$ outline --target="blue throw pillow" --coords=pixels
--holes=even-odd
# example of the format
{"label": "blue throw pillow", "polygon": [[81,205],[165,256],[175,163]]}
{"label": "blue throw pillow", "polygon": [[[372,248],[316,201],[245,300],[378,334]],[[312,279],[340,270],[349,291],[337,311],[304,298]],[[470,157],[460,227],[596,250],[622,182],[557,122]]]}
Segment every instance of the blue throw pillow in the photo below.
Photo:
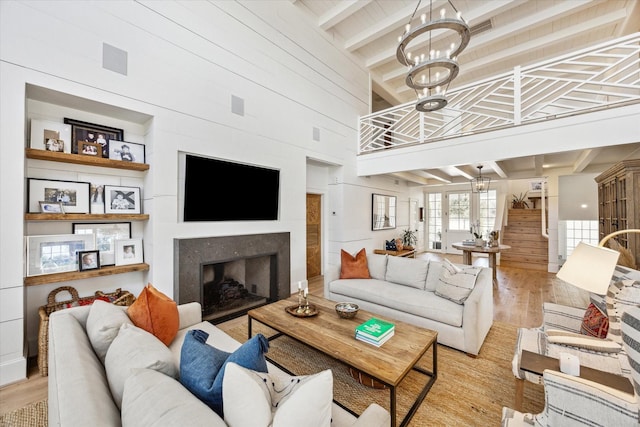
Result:
{"label": "blue throw pillow", "polygon": [[386,249],[387,250],[396,251],[397,249],[396,243],[395,240],[391,240],[389,241],[385,241]]}
{"label": "blue throw pillow", "polygon": [[243,344],[234,353],[229,353],[216,348],[206,343],[209,334],[201,330],[191,330],[186,335],[181,349],[180,370],[180,382],[192,393],[216,412],[219,416],[223,418],[222,384],[226,363],[233,362],[243,367],[260,372],[267,373],[267,366],[264,354],[268,351],[269,345],[268,340],[261,334],[257,334]]}

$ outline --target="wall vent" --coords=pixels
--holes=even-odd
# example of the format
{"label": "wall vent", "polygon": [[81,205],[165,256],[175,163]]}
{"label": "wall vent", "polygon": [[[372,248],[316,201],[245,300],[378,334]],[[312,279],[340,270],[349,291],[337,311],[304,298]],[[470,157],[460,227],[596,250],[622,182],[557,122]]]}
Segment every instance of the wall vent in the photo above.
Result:
{"label": "wall vent", "polygon": [[479,34],[489,30],[493,29],[493,25],[491,20],[489,19],[475,25],[471,27],[470,28],[470,34],[472,37]]}

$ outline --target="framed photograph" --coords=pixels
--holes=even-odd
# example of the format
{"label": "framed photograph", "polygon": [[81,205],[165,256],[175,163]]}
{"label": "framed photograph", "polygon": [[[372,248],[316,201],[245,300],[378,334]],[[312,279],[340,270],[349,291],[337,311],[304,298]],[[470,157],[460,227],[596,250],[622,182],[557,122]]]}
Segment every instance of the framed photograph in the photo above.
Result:
{"label": "framed photograph", "polygon": [[93,214],[104,214],[105,212],[104,189],[104,185],[91,183],[90,188],[90,212]]}
{"label": "framed photograph", "polygon": [[78,142],[82,141],[96,143],[100,144],[102,148],[102,157],[109,157],[109,142],[113,140],[122,141],[123,139],[124,133],[122,129],[115,128],[102,125],[89,123],[69,118],[64,118],[64,123],[70,125],[71,125],[71,152],[77,154],[78,154]]}
{"label": "framed photograph", "polygon": [[51,121],[31,119],[31,125],[30,148],[50,151],[71,153],[71,126],[67,124]]}
{"label": "framed photograph", "polygon": [[141,144],[123,141],[111,141],[109,145],[109,159],[118,160],[136,163],[145,163],[145,145]]}
{"label": "framed photograph", "polygon": [[396,229],[396,196],[389,196],[378,194],[372,194],[372,230]]}
{"label": "framed photograph", "polygon": [[142,239],[124,239],[124,240],[115,240],[115,248],[116,252],[115,257],[115,266],[144,263]]}
{"label": "framed photograph", "polygon": [[94,250],[94,234],[89,234],[79,235],[69,234],[67,235],[42,235],[26,236],[26,253],[27,257],[26,268],[26,276],[32,276],[72,271],[78,271],[78,252],[83,251]]}
{"label": "framed photograph", "polygon": [[64,210],[61,202],[55,202],[39,201],[40,207],[40,212],[43,213],[64,213]]}
{"label": "framed photograph", "polygon": [[128,187],[122,186],[104,185],[105,209],[105,213],[110,214],[141,214],[141,204],[140,187]]}
{"label": "framed photograph", "polygon": [[543,183],[545,184],[547,183],[541,180],[535,180],[529,182],[529,191],[532,192],[541,192],[542,190]]}
{"label": "framed photograph", "polygon": [[50,180],[34,178],[28,178],[28,213],[40,213],[40,202],[62,203],[64,213],[89,213],[90,209],[89,202],[90,182],[80,182],[56,180]]}
{"label": "framed photograph", "polygon": [[99,250],[92,250],[90,251],[78,251],[78,265],[79,271],[95,270],[100,268]]}
{"label": "framed photograph", "polygon": [[131,222],[122,222],[120,223],[72,223],[72,230],[73,234],[93,235],[95,242],[95,249],[99,251],[100,259],[100,265],[103,266],[115,265],[115,240],[125,240],[131,238]]}
{"label": "framed photograph", "polygon": [[98,157],[102,157],[102,147],[99,143],[95,143],[82,141],[78,141],[78,154],[91,156]]}

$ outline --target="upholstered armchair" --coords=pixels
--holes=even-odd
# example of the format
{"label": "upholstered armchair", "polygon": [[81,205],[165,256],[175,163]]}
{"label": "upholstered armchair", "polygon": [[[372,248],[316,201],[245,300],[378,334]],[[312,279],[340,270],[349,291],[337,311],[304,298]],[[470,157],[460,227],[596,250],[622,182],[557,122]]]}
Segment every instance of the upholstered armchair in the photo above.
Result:
{"label": "upholstered armchair", "polygon": [[621,315],[621,339],[623,348],[618,358],[627,358],[630,366],[630,377],[634,390],[633,394],[623,392],[588,380],[554,371],[544,370],[543,377],[545,392],[545,407],[540,414],[525,414],[504,406],[502,413],[502,427],[526,426],[638,426],[640,422],[639,416],[640,412],[640,307],[631,307]]}
{"label": "upholstered armchair", "polygon": [[627,357],[624,353],[620,330],[621,326],[620,319],[622,314],[631,307],[640,305],[640,271],[618,266],[614,272],[605,298],[592,294],[591,303],[603,313],[603,319],[608,322],[608,331],[604,339],[581,334],[588,308],[575,308],[552,303],[543,303],[543,324],[536,328],[520,328],[511,367],[515,378],[539,384],[543,382],[543,377],[520,369],[522,349],[559,359],[559,353],[568,353],[577,356],[581,365],[607,372],[626,376],[630,374]]}

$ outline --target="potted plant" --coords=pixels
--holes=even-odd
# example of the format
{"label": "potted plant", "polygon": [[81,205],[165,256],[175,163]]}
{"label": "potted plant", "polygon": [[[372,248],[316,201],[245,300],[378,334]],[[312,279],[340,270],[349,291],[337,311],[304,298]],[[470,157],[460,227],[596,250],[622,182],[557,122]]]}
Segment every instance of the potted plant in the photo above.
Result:
{"label": "potted plant", "polygon": [[482,233],[480,229],[480,222],[481,221],[477,220],[471,224],[470,228],[470,232],[474,237],[476,242],[476,246],[484,246],[484,241],[482,238]]}
{"label": "potted plant", "polygon": [[512,208],[515,209],[524,209],[529,207],[527,202],[525,200],[526,194],[527,196],[528,191],[524,193],[520,193],[517,197],[514,193],[513,195],[512,202]]}
{"label": "potted plant", "polygon": [[417,243],[417,230],[404,229],[402,234],[401,236],[403,244],[405,249],[412,250],[415,243]]}

